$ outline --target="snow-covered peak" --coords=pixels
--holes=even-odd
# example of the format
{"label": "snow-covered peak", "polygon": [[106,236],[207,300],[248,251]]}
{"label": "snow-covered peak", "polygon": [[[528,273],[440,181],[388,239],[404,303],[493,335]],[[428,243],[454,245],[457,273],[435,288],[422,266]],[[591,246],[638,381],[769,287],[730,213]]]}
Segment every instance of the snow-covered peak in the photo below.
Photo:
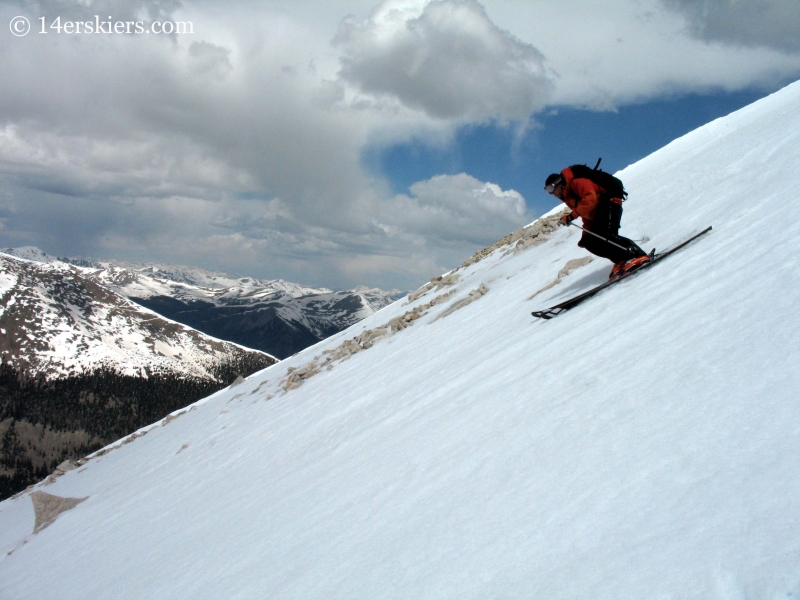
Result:
{"label": "snow-covered peak", "polygon": [[191,267],[177,265],[137,263],[118,261],[99,261],[80,259],[61,259],[83,268],[85,274],[102,283],[117,288],[122,294],[143,297],[162,294],[168,288],[185,290],[184,294],[202,297],[207,296],[250,297],[254,295],[268,295],[281,292],[291,297],[299,297],[304,295],[331,292],[326,288],[314,288],[280,280],[261,280],[249,277],[243,277]]}
{"label": "snow-covered peak", "polygon": [[785,598],[800,595],[800,474],[798,470],[800,362],[800,205],[792,201],[800,182],[800,84],[794,84],[760,102],[701,128],[620,173],[631,194],[623,217],[623,233],[659,250],[711,224],[713,231],[679,253],[551,321],[534,320],[529,314],[606,280],[611,265],[599,259],[586,263],[574,228],[554,228],[555,215],[538,221],[484,254],[336,335],[115,445],[50,484],[0,504],[0,596],[17,598],[214,597],[327,598]]}
{"label": "snow-covered peak", "polygon": [[70,268],[81,276],[161,314],[216,336],[281,357],[290,355],[317,341],[343,329],[385,307],[403,293],[396,290],[388,292],[375,288],[360,287],[350,291],[332,291],[326,288],[313,288],[278,279],[268,280],[236,276],[190,267],[162,264],[149,264],[76,258],[54,258],[34,248],[11,248],[8,253],[55,265]]}
{"label": "snow-covered peak", "polygon": [[112,260],[100,260],[78,257],[54,257],[33,246],[1,249],[0,252],[16,257],[44,263],[69,264],[79,268],[80,272],[104,284],[120,287],[137,282],[141,282],[141,291],[146,293],[150,287],[155,288],[154,294],[162,291],[158,284],[153,284],[151,280],[158,282],[162,285],[183,284],[187,289],[198,288],[243,296],[281,292],[291,297],[298,297],[306,295],[330,293],[332,290],[325,288],[315,288],[285,281],[281,279],[267,280],[245,277],[193,267],[160,263],[146,263]]}
{"label": "snow-covered peak", "polygon": [[[261,280],[246,277],[234,279],[220,274],[212,275],[199,269],[183,270],[180,266],[168,270],[152,266],[136,270],[101,262],[90,268],[78,267],[86,277],[122,295],[168,316],[202,329],[211,334],[262,350],[280,357],[287,356],[313,343],[345,328],[390,304],[396,296],[378,289],[363,289],[359,291],[333,291],[323,288],[311,288],[280,280]],[[183,276],[190,271],[192,276]]]}
{"label": "snow-covered peak", "polygon": [[83,277],[68,265],[20,259],[0,253],[0,359],[27,377],[47,380],[105,369],[124,375],[146,377],[149,372],[175,373],[186,377],[215,378],[214,372],[221,362],[241,354],[255,352],[210,337],[183,325],[170,321]]}
{"label": "snow-covered peak", "polygon": [[0,250],[0,253],[6,254],[27,260],[47,263],[56,259],[48,255],[37,247],[33,246],[22,246],[24,247],[11,248],[7,248]]}

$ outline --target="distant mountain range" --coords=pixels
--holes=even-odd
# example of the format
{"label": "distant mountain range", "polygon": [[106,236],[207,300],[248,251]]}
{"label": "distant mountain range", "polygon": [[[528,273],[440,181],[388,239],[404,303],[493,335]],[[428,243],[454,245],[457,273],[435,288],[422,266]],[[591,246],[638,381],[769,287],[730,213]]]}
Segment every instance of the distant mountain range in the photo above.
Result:
{"label": "distant mountain range", "polygon": [[345,291],[308,287],[280,280],[263,280],[174,265],[109,261],[67,257],[54,258],[33,247],[3,249],[8,254],[45,263],[71,265],[85,277],[169,318],[213,336],[266,352],[279,358],[285,358],[344,329],[379,310],[406,293],[399,290],[385,291],[375,288],[360,287]]}
{"label": "distant mountain range", "polygon": [[60,262],[42,263],[0,253],[0,471],[0,498],[46,475],[65,458],[83,455],[232,383],[239,375],[245,376],[278,362],[273,356],[212,337],[152,312],[84,275],[83,270]]}

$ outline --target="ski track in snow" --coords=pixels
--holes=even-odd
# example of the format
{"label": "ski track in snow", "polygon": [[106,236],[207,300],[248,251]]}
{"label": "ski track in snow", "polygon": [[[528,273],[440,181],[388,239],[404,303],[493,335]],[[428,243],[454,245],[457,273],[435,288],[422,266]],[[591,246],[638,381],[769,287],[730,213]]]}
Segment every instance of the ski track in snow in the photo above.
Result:
{"label": "ski track in snow", "polygon": [[[567,261],[585,256],[575,231],[561,228],[545,242],[514,254],[503,248],[459,271],[456,283],[407,303],[400,300],[345,331],[200,402],[182,415],[147,428],[147,433],[40,487],[50,495],[87,499],[35,535],[30,494],[0,503],[0,597],[27,598],[637,598],[785,598],[800,595],[800,369],[800,234],[800,206],[793,200],[800,183],[800,82],[684,137],[620,173],[630,192],[622,232],[660,250],[711,224],[714,230],[684,250],[549,322],[531,318],[531,310],[547,307],[605,279],[611,264],[596,259],[529,301],[525,299],[554,280]],[[414,323],[306,380],[298,389],[283,391],[289,368],[300,369],[368,329],[373,330],[452,289],[447,301],[430,307]],[[436,319],[482,284],[489,291],[445,318]]]}

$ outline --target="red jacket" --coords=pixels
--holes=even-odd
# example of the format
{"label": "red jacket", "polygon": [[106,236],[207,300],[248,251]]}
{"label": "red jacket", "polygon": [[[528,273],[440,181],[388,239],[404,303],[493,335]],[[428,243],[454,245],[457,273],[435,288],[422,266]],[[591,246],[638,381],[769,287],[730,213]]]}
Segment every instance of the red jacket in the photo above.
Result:
{"label": "red jacket", "polygon": [[[573,218],[581,217],[585,229],[590,229],[597,208],[601,199],[601,195],[606,193],[605,189],[586,178],[574,178],[571,168],[564,168],[561,173],[565,180],[564,198],[562,201],[571,209]],[[621,204],[622,200],[618,198],[611,198],[609,201]]]}

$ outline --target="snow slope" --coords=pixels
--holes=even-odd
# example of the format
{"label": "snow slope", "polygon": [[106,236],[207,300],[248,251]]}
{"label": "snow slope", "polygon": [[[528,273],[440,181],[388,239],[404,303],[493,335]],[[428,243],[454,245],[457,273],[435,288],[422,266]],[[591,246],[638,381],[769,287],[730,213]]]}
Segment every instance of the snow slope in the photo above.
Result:
{"label": "snow slope", "polygon": [[614,598],[785,598],[800,595],[800,280],[800,206],[794,199],[800,180],[800,82],[690,134],[621,172],[630,192],[622,231],[660,249],[711,223],[715,229],[690,247],[552,321],[535,321],[529,313],[606,279],[610,264],[596,259],[529,300],[530,295],[551,283],[568,261],[583,257],[574,229],[548,232],[546,217],[481,260],[448,275],[409,303],[399,301],[340,334],[200,402],[189,412],[150,427],[131,443],[119,444],[35,492],[85,500],[36,533],[30,493],[0,504],[0,598]]}

